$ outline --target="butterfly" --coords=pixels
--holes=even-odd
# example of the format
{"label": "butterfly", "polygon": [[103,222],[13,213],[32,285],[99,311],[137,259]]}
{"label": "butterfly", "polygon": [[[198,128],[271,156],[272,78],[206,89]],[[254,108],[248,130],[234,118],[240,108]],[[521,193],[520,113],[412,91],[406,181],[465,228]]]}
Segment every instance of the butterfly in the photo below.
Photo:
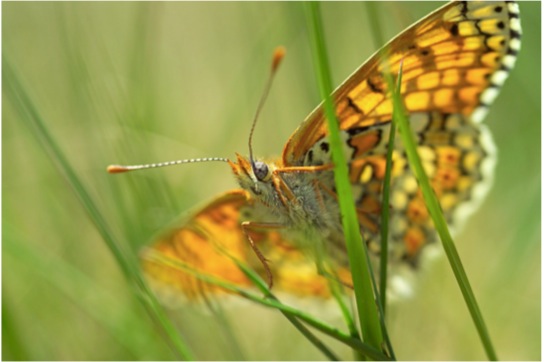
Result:
{"label": "butterfly", "polygon": [[[520,48],[521,30],[518,4],[511,2],[488,2],[454,1],[436,10],[401,33],[368,60],[334,91],[333,98],[348,166],[360,230],[374,260],[380,252],[381,203],[386,159],[393,108],[384,72],[398,73],[401,63],[403,73],[400,91],[410,124],[418,143],[418,151],[449,225],[456,228],[474,211],[489,189],[492,181],[496,150],[490,133],[482,121],[513,66]],[[321,104],[302,123],[285,144],[281,157],[269,161],[238,155],[236,160],[227,160],[240,187],[217,197],[160,238],[142,254],[143,270],[155,284],[165,286],[190,300],[228,292],[218,285],[201,280],[192,273],[153,257],[149,253],[176,261],[201,274],[216,277],[240,287],[251,287],[252,283],[240,269],[239,262],[245,263],[263,275],[271,273],[275,290],[298,296],[329,297],[329,277],[318,272],[315,263],[316,244],[321,246],[333,262],[336,278],[349,286],[351,279],[334,181],[328,132],[323,109]],[[412,269],[419,264],[423,254],[436,243],[437,237],[416,180],[410,169],[401,143],[398,139],[393,150],[390,203],[389,261],[392,267]]]}

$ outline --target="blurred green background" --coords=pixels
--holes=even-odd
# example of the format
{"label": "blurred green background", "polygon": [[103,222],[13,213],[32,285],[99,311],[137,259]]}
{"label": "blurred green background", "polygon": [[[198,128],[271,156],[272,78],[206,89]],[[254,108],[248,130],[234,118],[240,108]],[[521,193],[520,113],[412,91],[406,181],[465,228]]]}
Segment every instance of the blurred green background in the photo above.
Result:
{"label": "blurred green background", "polygon": [[[286,139],[319,101],[302,3],[274,3],[2,3],[3,56],[15,70],[55,140],[87,188],[109,226],[124,245],[124,252],[132,255],[180,215],[236,185],[225,164],[198,164],[116,176],[107,175],[104,168],[111,163],[144,163],[183,158],[219,156],[233,157],[234,152],[247,153],[247,139],[251,120],[266,79],[271,53],[281,43],[288,51],[256,129],[254,147],[256,155],[279,156]],[[2,358],[58,360],[171,359],[175,358],[136,297],[66,179],[40,146],[6,89],[6,73],[3,79],[2,166],[3,215],[2,274]],[[540,177],[541,93],[541,23],[539,2],[520,2],[524,35],[517,64],[486,120],[500,150],[494,188],[456,241],[500,359],[540,359],[541,341]],[[422,272],[415,298],[389,307],[389,329],[398,359],[486,359],[483,349],[445,257]],[[279,313],[245,303],[234,303],[221,321],[200,307],[186,306],[169,312],[198,359],[323,359],[322,355],[297,333]],[[371,40],[364,3],[322,3],[322,7],[334,84],[338,84],[378,48]],[[438,6],[442,3],[388,3],[377,4],[386,39],[391,37]],[[336,323],[340,321],[327,305],[311,303],[305,308]],[[352,358],[349,349],[339,348],[341,357]],[[233,348],[229,332],[240,344]]]}

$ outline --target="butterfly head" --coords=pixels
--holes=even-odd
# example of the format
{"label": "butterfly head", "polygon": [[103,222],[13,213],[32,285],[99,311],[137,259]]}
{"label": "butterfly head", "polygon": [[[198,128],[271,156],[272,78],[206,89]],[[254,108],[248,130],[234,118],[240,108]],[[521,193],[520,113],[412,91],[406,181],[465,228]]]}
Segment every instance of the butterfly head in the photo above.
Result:
{"label": "butterfly head", "polygon": [[241,187],[257,195],[261,194],[272,187],[273,181],[272,183],[274,165],[266,162],[249,159],[239,154],[236,154],[237,158],[237,162],[229,161],[229,163],[237,180]]}

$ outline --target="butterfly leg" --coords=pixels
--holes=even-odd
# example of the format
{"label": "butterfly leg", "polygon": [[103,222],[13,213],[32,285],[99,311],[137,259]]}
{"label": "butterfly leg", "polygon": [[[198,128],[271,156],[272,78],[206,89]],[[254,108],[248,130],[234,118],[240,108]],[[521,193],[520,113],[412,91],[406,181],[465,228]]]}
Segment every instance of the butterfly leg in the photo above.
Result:
{"label": "butterfly leg", "polygon": [[273,285],[273,276],[269,266],[268,265],[268,261],[261,252],[251,236],[249,231],[260,229],[270,230],[281,229],[285,227],[283,224],[273,223],[262,223],[247,221],[241,223],[241,227],[249,242],[252,249],[259,260],[262,264],[265,270],[267,277],[267,281],[269,289],[271,289]]}

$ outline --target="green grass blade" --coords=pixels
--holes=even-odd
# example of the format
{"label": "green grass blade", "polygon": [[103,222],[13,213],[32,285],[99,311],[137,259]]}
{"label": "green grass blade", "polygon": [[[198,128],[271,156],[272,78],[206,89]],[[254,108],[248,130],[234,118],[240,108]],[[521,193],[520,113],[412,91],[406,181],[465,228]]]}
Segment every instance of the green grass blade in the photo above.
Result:
{"label": "green grass blade", "polygon": [[386,166],[382,193],[381,216],[381,221],[380,232],[381,236],[380,263],[380,286],[379,291],[380,301],[384,317],[386,312],[387,303],[388,253],[389,249],[388,245],[389,231],[389,210],[390,188],[392,161],[392,157],[396,132],[396,126],[392,123],[390,127],[390,131],[388,143],[388,148],[386,156]]}
{"label": "green grass blade", "polygon": [[[404,145],[410,166],[417,179],[432,220],[441,240],[449,262],[470,313],[479,335],[488,358],[491,360],[497,360],[497,356],[490,338],[489,334],[467,276],[450,233],[440,205],[432,188],[429,180],[423,168],[421,161],[417,152],[417,146],[410,126],[404,112],[396,111],[393,116],[394,121],[399,129],[400,134]],[[395,92],[393,96],[393,103],[395,111],[403,109],[403,104],[399,93]],[[389,87],[394,87],[391,83]]]}
{"label": "green grass blade", "polygon": [[3,83],[6,95],[20,115],[20,119],[25,122],[33,135],[70,186],[91,220],[115,257],[125,275],[135,289],[137,296],[152,316],[167,337],[167,341],[177,356],[183,359],[193,359],[190,351],[173,326],[167,318],[153,295],[148,289],[141,276],[136,260],[130,253],[123,250],[122,244],[117,241],[102,214],[56,142],[49,132],[45,122],[42,118],[28,95],[11,63],[4,53],[3,58]]}
{"label": "green grass blade", "polygon": [[331,97],[332,89],[323,33],[319,4],[315,2],[309,2],[305,4],[312,43],[316,71],[321,95],[324,100],[323,105],[329,127],[329,138],[334,166],[334,173],[342,218],[354,288],[359,319],[363,339],[373,347],[380,349],[383,341],[378,313],[370,279],[370,267],[367,262],[366,251],[360,233],[351,191],[351,187],[348,177],[348,169],[342,145],[334,108]]}

